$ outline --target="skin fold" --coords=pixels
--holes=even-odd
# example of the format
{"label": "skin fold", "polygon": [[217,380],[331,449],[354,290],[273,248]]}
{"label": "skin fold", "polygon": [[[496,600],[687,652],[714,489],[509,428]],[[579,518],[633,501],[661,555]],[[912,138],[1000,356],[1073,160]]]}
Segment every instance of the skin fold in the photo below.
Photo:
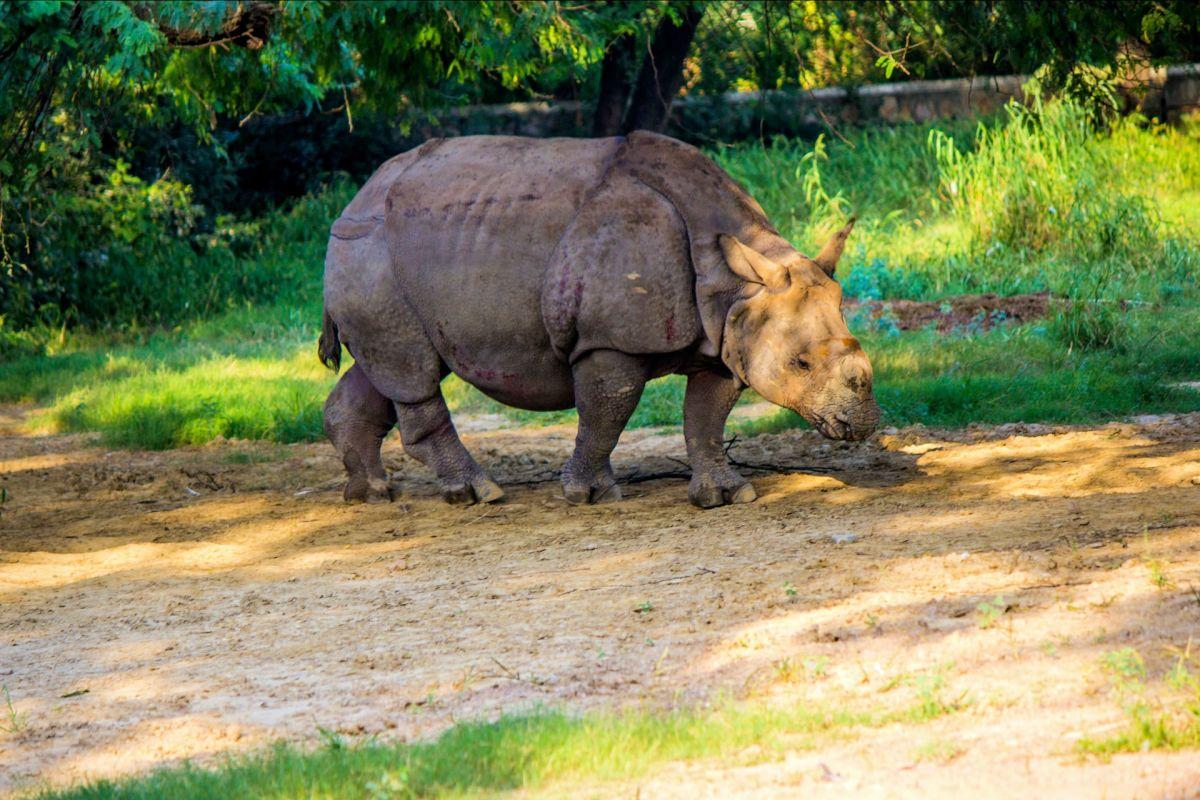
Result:
{"label": "skin fold", "polygon": [[683,427],[693,473],[688,497],[703,508],[756,499],[753,487],[727,464],[722,448],[725,419],[747,385],[768,400],[799,412],[827,437],[863,439],[878,423],[870,363],[841,315],[841,289],[832,277],[853,220],[812,260],[798,252],[772,228],[759,205],[712,161],[690,145],[657,134],[637,132],[628,137],[591,140],[488,136],[433,140],[382,165],[332,226],[325,267],[322,361],[337,369],[343,344],[356,359],[325,403],[325,428],[347,469],[346,500],[390,500],[392,492],[379,457],[380,442],[395,425],[407,452],[436,472],[448,502],[494,502],[504,495],[459,441],[439,384],[451,372],[502,403],[534,411],[577,407],[580,418],[575,450],[561,472],[565,497],[575,503],[612,501],[621,497],[608,459],[649,380],[672,372],[687,375]]}

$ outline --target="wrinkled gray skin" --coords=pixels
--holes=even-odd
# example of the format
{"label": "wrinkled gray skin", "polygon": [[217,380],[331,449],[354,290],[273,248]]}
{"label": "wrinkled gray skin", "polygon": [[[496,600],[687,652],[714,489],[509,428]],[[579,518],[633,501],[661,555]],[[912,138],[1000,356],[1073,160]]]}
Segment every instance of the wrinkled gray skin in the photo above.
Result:
{"label": "wrinkled gray skin", "polygon": [[626,138],[593,140],[472,137],[433,141],[384,163],[332,226],[325,268],[322,359],[336,370],[343,343],[356,359],[327,400],[324,424],[349,473],[346,500],[389,500],[391,493],[379,453],[383,437],[397,424],[406,451],[435,471],[450,503],[493,502],[504,495],[459,441],[439,385],[450,371],[502,403],[534,411],[578,407],[576,450],[561,471],[565,497],[575,503],[615,500],[621,497],[608,459],[648,380],[671,372],[687,375],[683,425],[692,474],[688,497],[701,508],[754,500],[754,488],[727,464],[722,448],[724,422],[741,391],[749,385],[770,401],[797,411],[829,438],[862,439],[878,424],[870,363],[842,319],[840,287],[832,278],[849,224],[813,260],[797,252],[767,221],[760,206],[731,178],[695,148],[664,136],[639,131]]}

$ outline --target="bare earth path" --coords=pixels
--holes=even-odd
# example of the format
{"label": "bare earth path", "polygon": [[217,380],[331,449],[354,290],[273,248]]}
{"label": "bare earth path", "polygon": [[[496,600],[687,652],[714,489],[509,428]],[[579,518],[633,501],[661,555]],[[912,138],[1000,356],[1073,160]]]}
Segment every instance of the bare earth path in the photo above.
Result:
{"label": "bare earth path", "polygon": [[[1131,646],[1144,655],[1153,688],[1200,630],[1200,415],[1078,429],[1015,427],[948,432],[902,431],[859,445],[836,445],[799,431],[739,442],[732,452],[741,461],[794,466],[792,472],[757,476],[759,502],[701,513],[687,504],[684,478],[641,479],[680,470],[680,435],[631,431],[615,455],[618,473],[639,472],[621,505],[567,507],[550,475],[570,451],[572,429],[481,430],[464,438],[510,493],[503,505],[457,509],[442,504],[426,474],[389,441],[385,459],[408,480],[403,500],[393,505],[343,506],[337,491],[340,469],[330,446],[227,443],[166,453],[108,452],[87,436],[29,437],[13,432],[20,410],[0,410],[0,483],[11,497],[0,515],[0,678],[28,725],[16,734],[0,733],[0,793],[249,749],[278,738],[314,743],[318,728],[386,737],[430,736],[455,720],[548,705],[571,709],[697,702],[716,695],[885,709],[910,707],[929,686],[965,707],[930,721],[859,730],[764,762],[671,764],[634,783],[588,787],[599,796],[1005,797],[1194,797],[1200,784],[1200,752],[1146,753],[1083,761],[1072,752],[1079,736],[1112,734],[1126,719],[1100,663],[1102,654]],[[986,601],[1008,611],[991,620],[976,607]]]}

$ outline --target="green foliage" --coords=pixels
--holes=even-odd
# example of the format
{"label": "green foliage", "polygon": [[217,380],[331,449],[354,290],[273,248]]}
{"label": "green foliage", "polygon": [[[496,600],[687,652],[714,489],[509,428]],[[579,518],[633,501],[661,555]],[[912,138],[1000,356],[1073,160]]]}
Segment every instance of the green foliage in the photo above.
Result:
{"label": "green foliage", "polygon": [[[574,80],[602,57],[604,44],[615,32],[653,23],[662,12],[649,3],[611,4],[567,15],[559,2],[386,2],[356,3],[114,2],[0,2],[0,309],[9,328],[62,324],[95,326],[174,321],[219,309],[229,301],[264,300],[271,285],[227,262],[242,260],[258,234],[250,224],[220,218],[195,202],[193,191],[171,172],[177,160],[211,203],[221,192],[207,188],[231,177],[221,166],[226,144],[255,114],[340,110],[352,124],[354,111],[372,110],[410,126],[425,109],[454,102],[489,99],[488,90],[536,92],[540,81]],[[230,30],[248,6],[262,10],[269,22],[251,41]],[[202,254],[207,271],[179,271],[169,283],[160,278]]]}
{"label": "green foliage", "polygon": [[[302,199],[289,210],[252,223],[218,218],[215,230],[203,231],[197,224],[198,210],[190,201],[190,189],[166,176],[150,185],[130,175],[120,161],[103,186],[93,192],[53,196],[46,221],[39,232],[38,248],[26,256],[23,268],[13,270],[0,292],[0,306],[14,310],[8,324],[83,325],[95,327],[118,322],[128,325],[163,324],[198,316],[209,316],[240,304],[269,302],[307,282],[311,292],[323,259],[323,232],[353,193],[349,186],[338,185],[318,196]],[[20,350],[23,346],[16,336],[4,338],[5,349]]]}
{"label": "green foliage", "polygon": [[[971,245],[981,249],[1000,247],[1019,252],[1070,252],[1090,261],[1100,258],[1121,259],[1142,267],[1154,254],[1157,222],[1143,197],[1112,190],[1110,174],[1114,167],[1111,148],[1105,147],[1085,108],[1070,102],[1042,103],[1028,107],[1013,103],[1007,107],[1008,118],[1000,125],[980,124],[972,150],[963,154],[950,136],[934,128],[929,139],[939,165],[941,198],[972,232]],[[1119,125],[1137,124],[1128,120]]]}

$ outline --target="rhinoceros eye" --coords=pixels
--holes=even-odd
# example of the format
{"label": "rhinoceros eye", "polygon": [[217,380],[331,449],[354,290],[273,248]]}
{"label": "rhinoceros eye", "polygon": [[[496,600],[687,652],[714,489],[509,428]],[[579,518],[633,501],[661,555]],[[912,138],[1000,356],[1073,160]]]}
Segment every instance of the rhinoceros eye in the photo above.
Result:
{"label": "rhinoceros eye", "polygon": [[811,369],[811,365],[807,358],[797,355],[792,360],[792,366],[798,369],[807,371]]}

